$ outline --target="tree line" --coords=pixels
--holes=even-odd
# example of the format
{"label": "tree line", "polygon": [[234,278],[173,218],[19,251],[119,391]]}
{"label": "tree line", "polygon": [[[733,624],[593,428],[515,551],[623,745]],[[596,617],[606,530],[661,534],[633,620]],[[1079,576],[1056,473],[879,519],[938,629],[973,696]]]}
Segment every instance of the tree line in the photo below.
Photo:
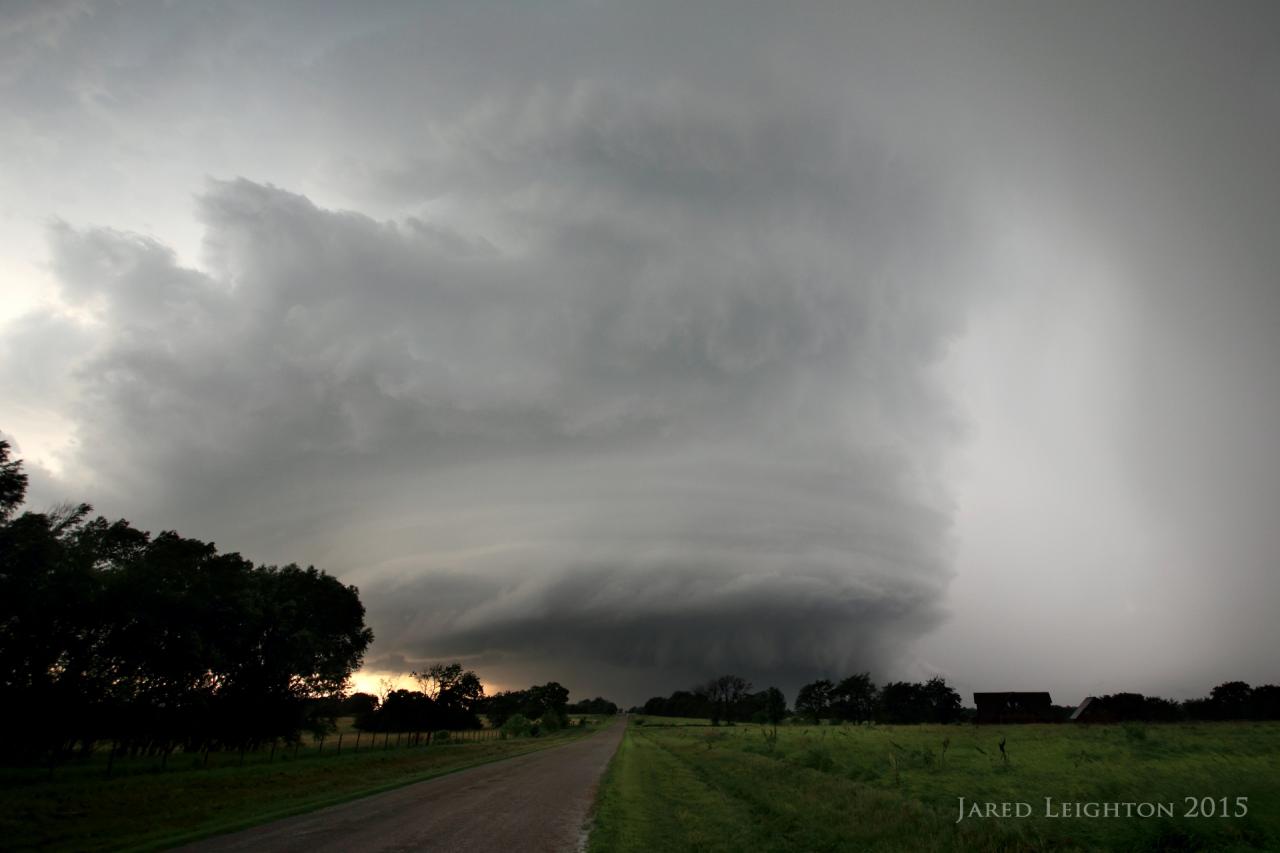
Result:
{"label": "tree line", "polygon": [[[801,687],[796,696],[794,715],[817,723],[826,718],[852,722],[917,723],[930,722],[947,723],[960,719],[962,714],[960,695],[940,676],[922,683],[891,682],[878,689],[865,671],[837,681],[822,678]],[[632,711],[653,715],[710,719],[712,723],[731,722],[776,723],[791,714],[782,691],[773,686],[753,693],[751,683],[738,676],[725,675],[710,680],[690,690],[679,690],[666,697],[653,697]]]}
{"label": "tree line", "polygon": [[324,729],[329,711],[373,639],[356,589],[313,567],[256,565],[236,553],[219,553],[213,544],[166,531],[154,536],[124,521],[92,516],[89,504],[67,505],[46,512],[20,511],[29,481],[18,460],[10,460],[10,444],[0,439],[0,703],[10,723],[12,755],[30,756],[92,748],[93,742],[111,738],[126,752],[166,752],[178,746],[188,749],[250,748],[280,738],[294,741],[304,729]]}
{"label": "tree line", "polygon": [[[974,719],[975,709],[962,706],[960,694],[939,675],[922,682],[893,681],[877,687],[865,671],[837,681],[823,678],[806,684],[798,691],[793,709],[787,708],[784,696],[776,687],[753,693],[749,681],[733,675],[716,677],[690,690],[677,690],[667,697],[655,696],[630,711],[659,716],[709,719],[714,725],[723,722],[776,723],[789,715],[817,724],[824,720],[858,723],[871,722],[895,724],[949,723]],[[1178,701],[1126,692],[1093,697],[1086,720],[1102,722],[1162,722],[1252,720],[1280,720],[1280,685],[1251,686],[1240,680],[1217,685],[1207,697]],[[1067,720],[1078,706],[1053,706],[1049,720]]]}
{"label": "tree line", "polygon": [[339,705],[338,712],[354,716],[357,729],[374,732],[412,732],[482,728],[481,715],[486,719],[489,727],[509,730],[516,735],[555,731],[568,725],[569,714],[613,715],[618,712],[617,704],[599,697],[569,704],[569,691],[556,681],[519,690],[508,690],[486,697],[477,675],[456,663],[434,665],[422,673],[411,673],[421,690],[396,689],[381,698],[367,693],[356,693]]}
{"label": "tree line", "polygon": [[[1090,705],[1089,720],[1120,722],[1132,721],[1155,722],[1255,720],[1280,720],[1280,685],[1262,685],[1254,688],[1244,681],[1231,681],[1216,685],[1208,696],[1180,702],[1138,693],[1123,692],[1096,697]],[[1072,709],[1062,709],[1069,713]]]}

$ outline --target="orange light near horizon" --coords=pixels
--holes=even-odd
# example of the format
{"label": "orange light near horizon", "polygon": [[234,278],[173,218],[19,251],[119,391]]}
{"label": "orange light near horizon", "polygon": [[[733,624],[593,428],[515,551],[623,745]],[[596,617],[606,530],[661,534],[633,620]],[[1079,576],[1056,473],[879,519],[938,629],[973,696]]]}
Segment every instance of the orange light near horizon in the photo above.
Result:
{"label": "orange light near horizon", "polygon": [[[412,691],[420,690],[422,686],[409,674],[401,672],[373,671],[361,669],[351,675],[349,693],[362,692],[380,697],[386,689],[384,682],[390,682],[390,690],[402,689]],[[481,682],[486,696],[492,695],[510,688],[481,678]]]}

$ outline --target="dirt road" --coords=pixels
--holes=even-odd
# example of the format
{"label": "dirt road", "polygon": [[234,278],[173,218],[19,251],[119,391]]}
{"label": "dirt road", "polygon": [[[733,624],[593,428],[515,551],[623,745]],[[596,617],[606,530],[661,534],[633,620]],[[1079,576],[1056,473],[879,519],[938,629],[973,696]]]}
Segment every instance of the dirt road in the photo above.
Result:
{"label": "dirt road", "polygon": [[465,770],[373,796],[182,847],[182,851],[304,851],[308,853],[362,853],[366,851],[466,851],[511,853],[576,850],[600,778],[621,739],[625,724],[620,719],[603,730],[568,744]]}

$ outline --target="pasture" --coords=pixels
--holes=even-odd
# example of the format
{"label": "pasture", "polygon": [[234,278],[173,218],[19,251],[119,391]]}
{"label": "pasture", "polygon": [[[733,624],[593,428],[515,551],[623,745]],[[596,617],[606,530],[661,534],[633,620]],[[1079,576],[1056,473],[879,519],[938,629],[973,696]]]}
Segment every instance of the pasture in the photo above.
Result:
{"label": "pasture", "polygon": [[[686,720],[634,719],[600,789],[591,853],[622,851],[793,851],[1277,850],[1280,844],[1280,723],[1209,723],[1097,726],[779,726],[774,740],[769,728],[755,725],[713,727]],[[1144,817],[1071,816],[1073,802],[1170,804],[1171,815]],[[1028,803],[1026,816],[959,818],[961,797],[968,803]],[[1185,816],[1209,808],[1219,813],[1225,796],[1230,816]],[[1246,797],[1247,814],[1238,815],[1237,797]]]}

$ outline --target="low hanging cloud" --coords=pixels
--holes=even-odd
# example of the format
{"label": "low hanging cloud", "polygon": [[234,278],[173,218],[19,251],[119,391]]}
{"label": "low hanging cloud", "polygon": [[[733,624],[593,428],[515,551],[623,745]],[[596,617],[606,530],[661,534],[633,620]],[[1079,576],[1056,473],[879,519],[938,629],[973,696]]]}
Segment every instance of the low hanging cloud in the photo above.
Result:
{"label": "low hanging cloud", "polygon": [[[726,670],[791,687],[810,677],[867,668],[885,674],[909,656],[910,642],[937,623],[947,580],[949,507],[938,466],[957,435],[956,420],[930,371],[962,324],[972,257],[964,218],[946,178],[888,153],[865,127],[764,99],[736,100],[677,86],[638,96],[602,87],[574,86],[488,100],[434,130],[419,156],[359,176],[385,193],[426,202],[422,215],[384,222],[247,179],[211,181],[196,202],[207,249],[203,269],[184,269],[167,247],[129,233],[53,225],[49,247],[66,310],[43,310],[7,328],[4,384],[67,414],[76,435],[60,475],[109,513],[211,539],[256,559],[311,561],[360,586],[377,638],[370,667],[395,669],[429,659],[463,658],[503,684],[556,678],[574,688],[635,699]],[[45,379],[24,381],[9,356],[39,345]]]}

